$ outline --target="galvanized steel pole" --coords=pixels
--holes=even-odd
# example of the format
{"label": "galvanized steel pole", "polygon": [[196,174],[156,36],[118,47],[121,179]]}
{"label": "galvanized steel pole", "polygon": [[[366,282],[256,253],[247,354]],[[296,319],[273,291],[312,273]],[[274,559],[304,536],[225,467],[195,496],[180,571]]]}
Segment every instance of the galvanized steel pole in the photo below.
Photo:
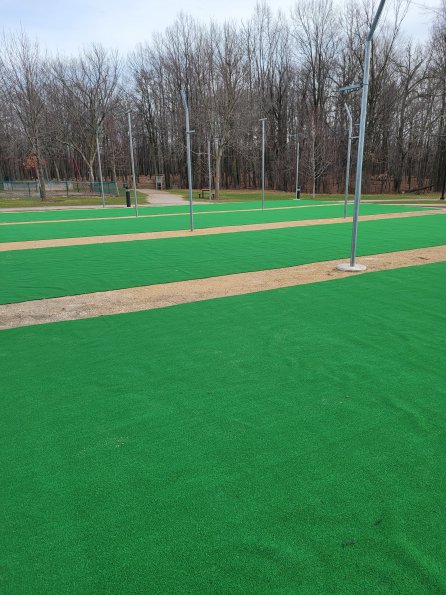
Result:
{"label": "galvanized steel pole", "polygon": [[137,196],[136,181],[135,168],[134,159],[133,140],[132,131],[131,114],[129,110],[128,115],[128,127],[130,150],[131,161],[132,175],[133,186],[134,196],[134,201],[135,217],[138,217],[138,207]]}
{"label": "galvanized steel pole", "polygon": [[[299,184],[299,163],[300,149],[300,145],[299,141],[297,139],[296,155],[296,199],[300,199]],[[298,139],[298,135],[296,133],[296,140],[297,138]]]}
{"label": "galvanized steel pole", "polygon": [[351,149],[353,132],[353,123],[351,111],[346,102],[344,105],[348,120],[348,143],[347,154],[346,177],[345,189],[344,212],[344,218],[348,217],[347,216],[348,198],[349,192],[350,170],[351,153]]}
{"label": "galvanized steel pole", "polygon": [[103,182],[102,170],[100,153],[99,138],[98,131],[98,127],[96,127],[96,142],[98,161],[98,165],[100,182],[101,196],[102,205],[105,209],[105,200]]}
{"label": "galvanized steel pole", "polygon": [[441,193],[440,200],[445,200],[446,179],[446,166],[445,164],[445,169],[443,178],[442,189]]}
{"label": "galvanized steel pole", "polygon": [[192,176],[191,153],[191,149],[190,136],[192,132],[189,127],[189,113],[188,104],[185,92],[183,89],[180,90],[181,95],[185,112],[186,126],[186,135],[187,157],[188,182],[189,190],[189,196],[190,218],[190,230],[194,231],[193,209],[192,200]]}
{"label": "galvanized steel pole", "polygon": [[366,40],[364,56],[364,66],[362,88],[361,109],[358,146],[357,168],[356,173],[355,194],[353,224],[350,263],[338,265],[339,269],[345,271],[358,271],[365,270],[367,266],[358,264],[356,262],[357,239],[359,210],[361,196],[363,157],[364,151],[368,93],[371,47],[373,36],[384,6],[386,0],[381,0],[375,15]]}
{"label": "galvanized steel pole", "polygon": [[210,133],[209,133],[207,141],[208,149],[208,180],[209,196],[209,200],[212,200],[212,180],[211,159],[211,138]]}
{"label": "galvanized steel pole", "polygon": [[262,210],[264,210],[264,205],[265,183],[265,126],[266,118],[264,118],[260,120],[262,123]]}

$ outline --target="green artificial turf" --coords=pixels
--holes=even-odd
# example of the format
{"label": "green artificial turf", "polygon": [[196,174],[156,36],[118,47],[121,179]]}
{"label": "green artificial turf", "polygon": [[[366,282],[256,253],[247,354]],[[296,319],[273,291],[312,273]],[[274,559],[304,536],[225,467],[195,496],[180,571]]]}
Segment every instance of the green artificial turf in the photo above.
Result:
{"label": "green artificial turf", "polygon": [[[351,238],[351,223],[329,225],[220,234],[215,235],[65,247],[2,252],[0,256],[0,303],[6,303],[177,281],[290,266],[325,260],[348,258]],[[446,219],[443,215],[428,216],[360,222],[357,254],[361,255],[419,248],[444,244]]]}
{"label": "green artificial turf", "polygon": [[1,515],[1,584],[3,593],[397,593],[444,593],[446,585],[444,538],[446,531],[446,420],[445,315],[446,265],[442,263],[139,313],[16,329],[0,332],[0,360],[2,383],[2,414],[0,418],[2,498]]}
{"label": "green artificial turf", "polygon": [[[6,242],[79,237],[176,230],[188,230],[190,225],[189,214],[165,217],[135,218],[104,220],[54,222],[19,225],[1,225],[0,230],[0,242]],[[195,229],[225,226],[234,226],[300,220],[323,219],[343,217],[343,205],[335,205],[304,208],[294,208],[262,211],[211,213],[197,213],[194,218]],[[365,215],[387,213],[400,213],[427,210],[423,207],[375,205],[362,205],[361,214]],[[349,216],[353,215],[353,206],[349,207]]]}
{"label": "green artificial turf", "polygon": [[[0,222],[6,222],[49,221],[71,219],[119,217],[134,217],[134,208],[112,208],[108,208],[57,210],[23,211],[21,212],[0,212]],[[234,210],[252,209],[261,208],[261,202],[218,203],[202,203],[193,205],[194,213]],[[139,216],[155,215],[162,214],[189,213],[189,206],[187,202],[182,205],[160,206],[140,206],[138,210]],[[315,201],[278,200],[274,201],[265,201],[265,209],[273,208],[288,207],[298,208],[305,206],[328,204],[326,201]]]}

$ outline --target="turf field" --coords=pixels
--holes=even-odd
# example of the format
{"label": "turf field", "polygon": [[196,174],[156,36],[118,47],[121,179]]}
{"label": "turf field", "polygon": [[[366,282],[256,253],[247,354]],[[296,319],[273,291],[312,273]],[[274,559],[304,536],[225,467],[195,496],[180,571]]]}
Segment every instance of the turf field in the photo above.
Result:
{"label": "turf field", "polygon": [[[5,303],[163,283],[283,267],[346,257],[349,253],[351,234],[351,223],[268,230],[179,238],[171,238],[103,244],[4,252],[0,260],[0,303]],[[361,222],[358,254],[363,255],[420,248],[445,244],[446,216],[439,214],[419,217]]]}
{"label": "turf field", "polygon": [[[0,212],[0,222],[48,221],[53,220],[118,217],[131,218],[135,217],[133,208],[108,208],[73,209],[69,210],[61,209],[53,210]],[[233,210],[261,209],[261,201],[245,203],[241,202],[231,203],[202,203],[193,205],[193,213],[213,212]],[[138,210],[139,216],[166,214],[182,214],[189,213],[189,204],[185,204],[166,206],[140,206]],[[328,204],[324,201],[275,200],[277,201],[265,201],[265,209],[276,208],[296,208]]]}
{"label": "turf field", "polygon": [[[446,262],[378,272],[323,282],[125,314],[0,330],[0,371],[2,395],[0,474],[2,487],[0,515],[0,592],[9,594],[112,593],[346,593],[446,593],[445,536],[446,347]],[[347,258],[351,239],[351,222],[292,228],[0,252],[0,304],[217,276]],[[95,221],[77,221],[92,210],[1,215],[0,241],[154,231],[153,226],[187,226],[187,205],[182,214],[133,220],[123,217],[124,209],[115,209],[117,220],[101,220],[103,211],[93,209]],[[359,222],[359,256],[445,245],[446,216],[437,215]],[[197,227],[342,216],[343,205],[249,212],[241,202],[236,213],[218,213],[230,205],[213,205],[196,217]],[[360,213],[403,212],[408,208],[363,204]],[[179,207],[159,207],[153,214],[164,215]]]}
{"label": "turf field", "polygon": [[134,314],[16,329],[0,333],[3,408],[0,420],[2,441],[2,591],[6,593],[139,593],[143,592],[234,593],[439,593],[445,590],[444,539],[446,520],[445,506],[446,374],[444,363],[446,265],[442,263]]}
{"label": "turf field", "polygon": [[[65,221],[19,224],[0,225],[0,240],[4,242],[111,235],[178,230],[188,230],[190,226],[189,214],[133,218],[104,219]],[[300,208],[269,209],[264,211],[258,210],[227,212],[197,213],[194,218],[194,226],[198,229],[226,226],[237,226],[300,220],[325,219],[343,217],[343,205],[331,205]],[[361,215],[369,215],[391,213],[399,213],[428,210],[433,210],[422,207],[375,205],[363,205]],[[352,216],[354,207],[350,206],[348,215]]]}

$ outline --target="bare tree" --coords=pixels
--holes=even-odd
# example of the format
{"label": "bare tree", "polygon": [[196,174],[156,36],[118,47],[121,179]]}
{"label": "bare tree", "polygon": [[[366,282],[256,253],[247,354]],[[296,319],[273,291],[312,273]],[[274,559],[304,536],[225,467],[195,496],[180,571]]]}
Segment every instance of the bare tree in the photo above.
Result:
{"label": "bare tree", "polygon": [[117,52],[109,52],[99,45],[94,45],[82,53],[80,57],[68,60],[59,58],[54,62],[52,70],[56,85],[55,92],[68,127],[64,131],[64,137],[58,140],[72,146],[79,154],[87,166],[90,180],[94,181],[94,171],[93,167],[96,154],[96,135],[108,113],[118,104],[118,85],[121,67]]}
{"label": "bare tree", "polygon": [[43,201],[46,196],[46,191],[42,152],[43,122],[44,124],[46,76],[45,59],[41,54],[39,44],[35,41],[31,41],[25,33],[22,31],[16,34],[3,35],[0,48],[0,91],[4,100],[11,104],[29,143],[30,154],[28,160],[29,165],[32,165],[39,183],[40,196]]}
{"label": "bare tree", "polygon": [[[93,180],[97,130],[101,129],[104,172],[112,181],[128,174],[128,142],[124,111],[132,108],[137,172],[142,175],[165,174],[166,187],[186,185],[186,168],[183,114],[179,92],[182,86],[188,95],[191,114],[194,186],[207,185],[207,140],[211,135],[216,195],[222,187],[259,187],[260,177],[260,149],[259,118],[267,117],[266,156],[266,188],[291,190],[295,183],[295,144],[288,141],[298,132],[301,145],[301,183],[304,192],[334,192],[344,185],[346,145],[345,120],[338,90],[344,84],[360,80],[363,66],[363,43],[373,11],[373,0],[347,1],[343,8],[333,7],[332,0],[311,0],[295,4],[289,18],[260,1],[248,22],[201,23],[181,13],[172,25],[130,54],[123,73],[118,55],[95,45],[73,57],[47,60],[23,33],[3,38],[0,67],[0,172],[6,178],[22,178],[28,175],[25,166],[33,168],[40,183],[41,196],[45,196],[45,178],[74,176]],[[372,48],[366,148],[364,167],[364,186],[370,191],[400,191],[415,187],[442,187],[446,165],[446,71],[445,6],[436,15],[430,40],[418,46],[400,35],[408,0],[394,0],[389,7]],[[352,95],[350,101],[355,123],[359,116],[359,98]]]}

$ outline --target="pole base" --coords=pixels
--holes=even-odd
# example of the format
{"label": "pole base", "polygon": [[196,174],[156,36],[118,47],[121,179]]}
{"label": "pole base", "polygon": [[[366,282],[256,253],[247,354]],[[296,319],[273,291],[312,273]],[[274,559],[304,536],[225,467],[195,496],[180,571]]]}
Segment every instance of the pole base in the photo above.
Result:
{"label": "pole base", "polygon": [[353,265],[352,267],[350,263],[342,263],[336,266],[337,269],[343,272],[358,272],[363,271],[367,269],[366,265],[358,264]]}

